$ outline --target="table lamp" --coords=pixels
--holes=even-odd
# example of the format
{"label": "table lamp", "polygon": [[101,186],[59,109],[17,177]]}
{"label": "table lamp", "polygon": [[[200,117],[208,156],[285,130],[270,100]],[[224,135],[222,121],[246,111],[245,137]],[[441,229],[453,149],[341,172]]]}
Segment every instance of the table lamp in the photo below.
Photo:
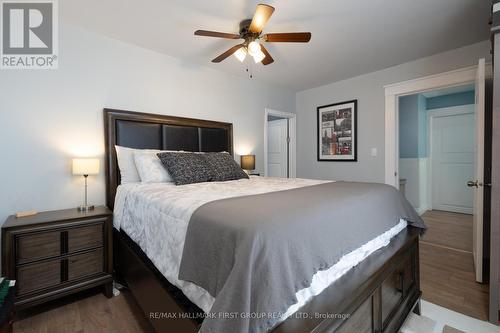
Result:
{"label": "table lamp", "polygon": [[84,211],[82,212],[90,211],[94,209],[94,205],[88,205],[87,198],[87,190],[88,186],[87,183],[87,179],[89,175],[97,175],[99,172],[100,163],[99,159],[91,158],[76,158],[72,160],[72,171],[73,175],[83,175],[85,180],[85,197],[84,205],[78,207],[78,211]]}
{"label": "table lamp", "polygon": [[248,175],[249,171],[254,170],[255,168],[255,155],[241,155],[241,168],[247,172]]}

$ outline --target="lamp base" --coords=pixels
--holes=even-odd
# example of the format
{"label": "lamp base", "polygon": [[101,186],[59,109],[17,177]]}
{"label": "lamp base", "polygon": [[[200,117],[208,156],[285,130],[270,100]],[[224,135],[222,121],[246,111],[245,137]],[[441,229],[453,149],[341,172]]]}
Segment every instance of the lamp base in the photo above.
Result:
{"label": "lamp base", "polygon": [[79,212],[86,212],[94,210],[94,205],[88,205],[86,206],[82,205],[77,208]]}

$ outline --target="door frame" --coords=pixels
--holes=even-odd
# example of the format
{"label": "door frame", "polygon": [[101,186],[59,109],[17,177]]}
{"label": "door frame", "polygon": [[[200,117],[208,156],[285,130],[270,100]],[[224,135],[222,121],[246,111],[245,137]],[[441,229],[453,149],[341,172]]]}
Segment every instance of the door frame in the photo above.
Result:
{"label": "door frame", "polygon": [[[398,98],[402,96],[416,94],[441,89],[465,85],[474,83],[476,79],[476,73],[478,66],[474,65],[460,69],[393,84],[384,86],[385,92],[385,183],[393,186],[399,189],[399,130],[398,107]],[[491,77],[492,67],[491,63],[487,63],[486,68],[487,78]]]}
{"label": "door frame", "polygon": [[288,135],[290,139],[288,146],[288,158],[289,178],[296,178],[296,114],[294,113],[280,111],[268,108],[266,108],[264,118],[264,176],[268,176],[268,116],[275,116],[284,118],[288,119]]}
{"label": "door frame", "polygon": [[[432,129],[433,123],[435,118],[442,117],[459,115],[470,114],[474,114],[474,109],[472,112],[466,109],[471,105],[461,105],[463,106],[458,106],[434,109],[427,111],[427,132],[428,136],[427,143],[428,160],[427,169],[428,167],[427,174],[428,174],[427,181],[427,206],[434,210],[433,203],[434,190],[433,171],[433,153],[434,155],[433,146],[433,134]],[[468,211],[463,211],[459,213],[468,214],[472,213]],[[474,175],[470,178],[473,179]]]}

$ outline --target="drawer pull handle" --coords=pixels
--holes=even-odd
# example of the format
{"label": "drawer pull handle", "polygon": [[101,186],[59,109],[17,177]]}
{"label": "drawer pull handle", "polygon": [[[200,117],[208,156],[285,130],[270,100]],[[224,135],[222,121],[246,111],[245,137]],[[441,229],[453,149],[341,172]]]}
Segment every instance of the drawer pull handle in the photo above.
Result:
{"label": "drawer pull handle", "polygon": [[401,270],[398,274],[399,284],[399,288],[396,289],[403,294],[404,294],[404,272],[402,271]]}

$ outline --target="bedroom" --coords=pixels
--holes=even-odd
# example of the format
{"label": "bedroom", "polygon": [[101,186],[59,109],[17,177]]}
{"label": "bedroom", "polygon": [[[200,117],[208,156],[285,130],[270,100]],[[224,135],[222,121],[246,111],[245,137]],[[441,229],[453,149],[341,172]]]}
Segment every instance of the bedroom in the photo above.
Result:
{"label": "bedroom", "polygon": [[[263,29],[224,39],[194,35],[200,29],[240,34],[240,21],[253,18],[260,2],[144,1],[84,1],[47,1],[30,5],[16,1],[2,1],[3,49],[0,73],[1,121],[0,141],[3,145],[1,220],[6,222],[2,229],[2,276],[16,280],[13,313],[8,310],[14,331],[164,331],[183,324],[186,332],[196,332],[201,321],[169,317],[208,314],[216,292],[198,286],[207,304],[180,288],[176,269],[171,278],[151,254],[115,223],[140,213],[124,203],[126,218],[120,217],[115,202],[128,186],[114,146],[143,149],[232,153],[233,159],[217,155],[227,176],[228,168],[244,179],[215,182],[216,177],[197,174],[204,182],[174,187],[171,182],[146,183],[150,192],[131,189],[127,197],[143,200],[159,185],[167,202],[192,202],[199,194],[184,189],[210,189],[210,195],[198,197],[198,203],[214,200],[197,209],[190,220],[218,202],[236,202],[226,197],[246,194],[258,201],[242,203],[235,212],[225,207],[219,211],[238,213],[241,221],[268,213],[276,227],[294,212],[311,222],[316,211],[305,208],[325,206],[317,211],[329,215],[354,214],[344,220],[362,222],[362,209],[369,210],[371,218],[403,209],[413,215],[405,200],[396,208],[394,200],[384,200],[385,210],[374,209],[379,197],[359,201],[359,195],[339,195],[344,185],[375,184],[389,197],[403,195],[385,184],[396,185],[397,143],[394,101],[401,96],[474,82],[480,59],[485,59],[485,80],[496,80],[486,72],[492,69],[496,17],[491,1],[460,0],[319,2],[313,6],[299,1],[271,1],[261,8]],[[491,329],[498,321],[498,238],[491,238],[490,284],[479,288],[488,290],[485,317],[476,318],[448,304],[434,304],[426,297],[424,269],[419,274],[417,230],[403,237],[402,233],[333,282],[284,322],[272,317],[275,332],[338,331],[360,331],[348,325],[368,325],[367,331],[396,331],[431,323],[436,331],[447,326],[467,332],[470,324]],[[285,165],[290,179],[269,178],[268,114],[288,118]],[[316,248],[298,253],[287,268],[295,274],[284,274],[290,285],[313,278],[295,264],[337,245],[307,242],[319,229],[303,230],[304,224],[296,223],[279,234],[305,238],[292,244]],[[356,242],[338,251],[353,250],[391,229],[384,227],[367,240],[369,232],[353,232],[342,226],[343,233]],[[498,237],[497,180],[493,171],[491,183],[491,220],[491,237]],[[221,320],[204,318],[205,325],[262,323],[262,318],[249,318],[255,310],[243,317]],[[272,42],[272,33],[311,33],[299,43]],[[210,61],[239,43],[243,43],[244,62],[231,55],[218,64]],[[256,37],[275,61],[267,64],[269,57],[250,54],[250,44]],[[367,205],[358,211],[328,202],[328,195],[338,195],[349,206]],[[219,304],[249,298],[224,289],[227,297],[215,297]],[[247,180],[237,165],[245,155],[254,155],[246,170],[253,175]],[[270,283],[254,296],[268,289],[285,294],[285,282]],[[152,252],[173,253],[166,243],[152,241]],[[309,273],[332,266],[335,255],[325,262],[311,264]],[[152,236],[163,232],[169,222],[148,224]],[[135,183],[156,174],[140,172],[132,158]],[[205,165],[206,157],[167,172]],[[96,209],[78,213],[88,189],[88,203]],[[332,188],[324,195],[303,192],[311,188]],[[262,263],[277,259],[278,249],[263,257]],[[448,300],[464,303],[467,297],[451,295]],[[136,278],[129,275],[132,262],[138,265]],[[441,320],[440,310],[459,316]],[[309,311],[322,318],[296,318]],[[166,151],[166,159],[187,157]],[[33,211],[38,214],[19,218],[10,216]],[[317,236],[327,242],[335,239],[333,234]],[[494,130],[488,141],[495,147],[497,138]],[[187,251],[182,238],[176,252]],[[37,26],[50,23],[51,34]],[[214,265],[220,267],[228,264],[220,258]],[[197,205],[189,205],[186,220]],[[28,63],[34,53],[40,62]],[[485,93],[485,111],[491,98]],[[321,219],[314,223],[330,229]],[[497,165],[494,152],[489,165]],[[359,320],[369,312],[371,320]],[[198,160],[201,154],[186,154]],[[298,197],[280,197],[295,192]],[[39,51],[49,45],[52,52]],[[180,301],[170,296],[181,293]],[[467,325],[459,320],[467,315]],[[368,276],[371,283],[362,288]],[[253,185],[235,185],[246,181]]]}

